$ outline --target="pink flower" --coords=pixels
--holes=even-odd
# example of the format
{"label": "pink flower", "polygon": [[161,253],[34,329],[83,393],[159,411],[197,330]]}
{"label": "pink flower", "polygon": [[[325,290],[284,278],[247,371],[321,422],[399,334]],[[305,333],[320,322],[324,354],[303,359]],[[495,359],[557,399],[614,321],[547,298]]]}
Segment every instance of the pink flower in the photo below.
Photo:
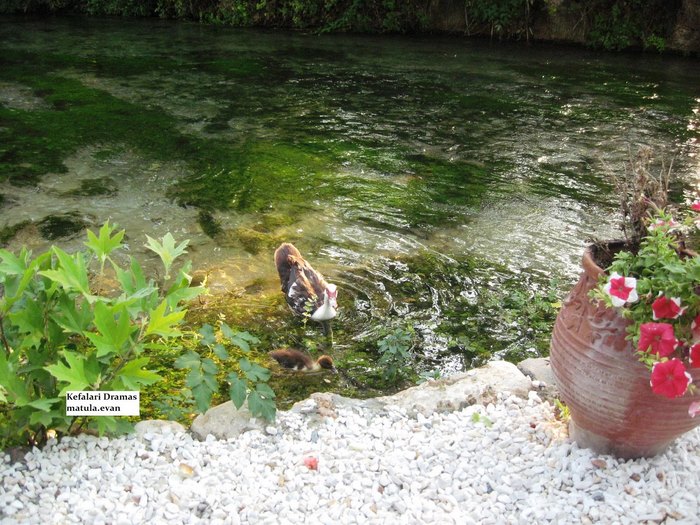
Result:
{"label": "pink flower", "polygon": [[654,320],[663,319],[676,319],[686,310],[680,306],[681,303],[680,298],[669,298],[665,296],[660,296],[652,303],[653,318]]}
{"label": "pink flower", "polygon": [[691,418],[693,418],[697,415],[700,414],[700,401],[695,401],[691,403],[689,407],[688,412]]}
{"label": "pink flower", "polygon": [[681,225],[673,219],[667,221],[660,218],[648,225],[648,230],[653,231],[657,229],[661,229],[669,232],[679,227]]}
{"label": "pink flower", "polygon": [[672,353],[678,345],[678,341],[675,337],[673,326],[667,323],[645,323],[640,326],[640,335],[638,345],[638,350],[644,352],[656,354],[661,357],[667,357]]}
{"label": "pink flower", "polygon": [[691,210],[700,212],[700,201],[696,201],[692,203],[690,207]]}
{"label": "pink flower", "polygon": [[692,380],[681,360],[675,358],[670,360],[655,363],[652,369],[650,382],[653,392],[669,398],[674,398],[682,396],[686,391]]}
{"label": "pink flower", "polygon": [[636,279],[632,277],[623,277],[616,273],[612,273],[607,284],[604,287],[605,292],[610,296],[613,306],[617,307],[621,307],[627,302],[634,302],[638,300],[638,295],[636,289]]}
{"label": "pink flower", "polygon": [[700,368],[700,344],[695,344],[690,347],[689,354],[689,363],[691,368]]}

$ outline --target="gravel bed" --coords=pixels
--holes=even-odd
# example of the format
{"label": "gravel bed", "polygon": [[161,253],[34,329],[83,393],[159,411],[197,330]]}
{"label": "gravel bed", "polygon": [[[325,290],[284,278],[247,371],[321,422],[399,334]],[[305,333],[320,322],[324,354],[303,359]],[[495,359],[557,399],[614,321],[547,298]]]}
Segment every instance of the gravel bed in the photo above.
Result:
{"label": "gravel bed", "polygon": [[336,417],[310,418],[303,411],[316,412],[315,401],[307,399],[301,412],[284,412],[264,431],[251,431],[234,440],[198,442],[186,433],[157,433],[113,439],[82,436],[49,443],[45,449],[29,452],[24,462],[10,463],[9,456],[0,458],[0,523],[57,523],[122,524],[140,523],[367,524],[472,524],[700,523],[700,428],[685,435],[664,454],[651,459],[623,461],[582,450],[568,441],[563,425],[552,417],[553,408],[531,391],[529,400],[508,396],[489,406],[473,406],[458,412],[412,417],[394,406],[379,413],[363,406],[338,408]]}

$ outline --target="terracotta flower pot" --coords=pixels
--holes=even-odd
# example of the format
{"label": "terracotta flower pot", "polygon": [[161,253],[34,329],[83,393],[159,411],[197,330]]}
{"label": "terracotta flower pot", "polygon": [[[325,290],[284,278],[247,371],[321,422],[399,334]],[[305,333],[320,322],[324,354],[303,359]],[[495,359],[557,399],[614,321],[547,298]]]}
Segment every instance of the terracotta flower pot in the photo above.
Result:
{"label": "terracotta flower pot", "polygon": [[[700,417],[691,418],[688,413],[689,404],[700,397],[687,394],[679,398],[671,399],[653,393],[650,387],[650,372],[637,358],[631,342],[625,339],[627,322],[615,310],[591,300],[588,294],[597,284],[599,276],[605,272],[594,261],[590,247],[583,256],[583,271],[579,281],[567,298],[556,320],[551,341],[550,361],[561,397],[570,410],[570,435],[580,446],[593,449],[598,453],[615,455],[622,458],[652,457],[667,448],[674,439],[700,424]],[[700,386],[700,370],[696,369],[690,371],[695,385]]]}

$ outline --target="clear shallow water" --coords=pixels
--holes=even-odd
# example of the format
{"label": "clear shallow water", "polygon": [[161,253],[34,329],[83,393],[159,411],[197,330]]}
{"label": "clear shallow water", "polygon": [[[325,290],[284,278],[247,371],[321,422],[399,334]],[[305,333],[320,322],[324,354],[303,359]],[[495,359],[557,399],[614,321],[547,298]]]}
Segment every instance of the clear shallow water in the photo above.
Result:
{"label": "clear shallow water", "polygon": [[[130,251],[148,262],[143,240],[171,232],[179,239],[190,238],[194,266],[209,269],[213,291],[238,290],[251,309],[270,310],[269,298],[279,296],[271,254],[279,241],[293,241],[342,290],[338,347],[363,338],[373,338],[388,319],[408,318],[417,324],[427,360],[453,370],[470,365],[462,344],[450,343],[451,336],[470,339],[469,322],[450,320],[449,336],[440,332],[446,312],[457,311],[512,279],[531,291],[553,276],[573,280],[586,239],[616,234],[615,196],[609,183],[611,173],[621,170],[630,150],[646,144],[673,161],[680,179],[692,182],[700,171],[697,130],[700,107],[700,67],[697,61],[644,55],[605,55],[560,47],[496,45],[462,39],[325,36],[247,31],[159,21],[47,20],[3,19],[0,25],[0,125],[1,227],[11,227],[29,221],[7,245],[13,249],[24,243],[38,249],[54,242],[79,248],[81,237],[46,240],[34,226],[47,215],[74,212],[96,227],[109,218],[128,230]],[[494,352],[506,350],[514,341],[500,341],[497,320],[491,329]],[[278,330],[289,320],[278,299],[270,313],[279,316]],[[88,196],[84,185],[92,182],[111,191]]]}

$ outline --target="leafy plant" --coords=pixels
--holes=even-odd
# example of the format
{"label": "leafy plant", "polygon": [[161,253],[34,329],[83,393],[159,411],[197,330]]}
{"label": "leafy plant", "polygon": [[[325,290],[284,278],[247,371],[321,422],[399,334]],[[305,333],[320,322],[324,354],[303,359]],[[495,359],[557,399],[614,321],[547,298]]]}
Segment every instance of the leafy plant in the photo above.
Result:
{"label": "leafy plant", "polygon": [[[217,330],[207,323],[199,331],[200,341],[203,348],[201,354],[190,350],[175,362],[176,369],[190,369],[186,379],[186,385],[192,392],[197,410],[203,412],[209,408],[213,395],[219,391],[219,382],[217,378],[220,372],[220,366],[217,362],[221,363],[222,367],[228,369],[234,360],[238,368],[238,372],[231,372],[225,377],[230,386],[229,397],[239,410],[247,399],[249,409],[253,416],[262,417],[270,421],[275,419],[276,409],[274,392],[267,383],[270,376],[270,371],[252,362],[244,355],[250,352],[251,346],[261,342],[256,337],[246,332],[233,331],[226,323],[220,322]],[[244,354],[236,359],[232,358],[222,340]]]}
{"label": "leafy plant", "polygon": [[412,327],[405,328],[401,327],[395,327],[387,332],[378,344],[378,349],[380,353],[379,363],[383,368],[383,375],[386,380],[395,381],[405,377],[407,368],[411,360],[411,355],[410,351],[413,346],[415,333]]}
{"label": "leafy plant", "polygon": [[[65,407],[65,393],[72,390],[136,390],[159,380],[159,376],[148,368],[149,358],[143,355],[145,351],[181,337],[179,327],[187,311],[180,303],[195,298],[204,290],[200,287],[189,287],[189,264],[184,265],[166,291],[146,278],[139,263],[131,257],[127,268],[120,267],[111,256],[120,248],[124,233],[106,222],[97,234],[89,232],[85,250],[70,254],[55,246],[34,258],[31,252],[23,248],[18,256],[6,250],[0,250],[0,282],[4,291],[0,304],[0,418],[5,423],[0,430],[3,442],[22,441],[41,445],[49,428],[61,435],[73,432],[87,425],[100,432],[124,430],[129,425],[123,420],[108,415],[95,418],[67,417]],[[115,290],[104,295],[97,292],[95,282],[103,282],[113,278]],[[184,252],[166,248],[162,251],[171,263]],[[91,266],[98,266],[97,273],[90,270]],[[111,272],[104,272],[107,261]]]}

